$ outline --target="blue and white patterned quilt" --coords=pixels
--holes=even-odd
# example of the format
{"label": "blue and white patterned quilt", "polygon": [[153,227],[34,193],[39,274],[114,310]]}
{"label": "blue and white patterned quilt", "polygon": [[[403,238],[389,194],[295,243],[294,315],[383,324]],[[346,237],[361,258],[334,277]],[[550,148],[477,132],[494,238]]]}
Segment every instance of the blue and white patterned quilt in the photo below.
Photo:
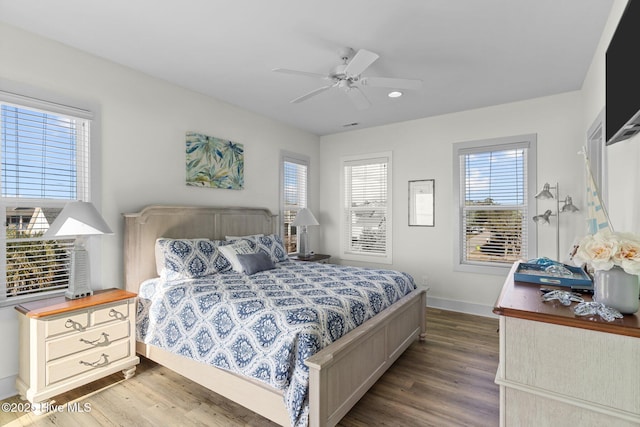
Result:
{"label": "blue and white patterned quilt", "polygon": [[304,363],[305,359],[344,335],[415,289],[414,281],[408,274],[390,270],[368,269],[338,265],[288,261],[277,264],[276,268],[249,276],[231,271],[199,278],[168,281],[159,278],[146,281],[140,286],[137,319],[137,340],[204,363],[260,380],[283,392],[286,406],[293,426],[306,426],[308,419],[308,368]]}

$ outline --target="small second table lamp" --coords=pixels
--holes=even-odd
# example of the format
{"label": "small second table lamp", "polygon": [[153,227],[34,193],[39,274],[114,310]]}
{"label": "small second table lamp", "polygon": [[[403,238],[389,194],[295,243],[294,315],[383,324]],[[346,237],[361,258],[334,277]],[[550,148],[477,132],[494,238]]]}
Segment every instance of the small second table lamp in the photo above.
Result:
{"label": "small second table lamp", "polygon": [[44,234],[44,238],[60,237],[65,236],[76,237],[71,256],[69,284],[65,296],[70,299],[75,299],[88,296],[93,294],[90,284],[89,256],[85,246],[87,236],[106,234],[114,234],[91,202],[74,201],[67,204]]}
{"label": "small second table lamp", "polygon": [[311,254],[309,250],[308,240],[307,227],[311,225],[319,225],[317,220],[308,208],[302,208],[297,214],[294,220],[290,225],[300,228],[299,239],[299,245],[298,252],[300,257],[305,258],[309,258]]}

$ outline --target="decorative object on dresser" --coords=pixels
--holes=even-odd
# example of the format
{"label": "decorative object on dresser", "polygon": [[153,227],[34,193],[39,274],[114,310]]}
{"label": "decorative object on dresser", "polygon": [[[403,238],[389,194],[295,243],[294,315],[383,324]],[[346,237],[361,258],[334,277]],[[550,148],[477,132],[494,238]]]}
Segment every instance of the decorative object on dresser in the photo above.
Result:
{"label": "decorative object on dresser", "polygon": [[557,182],[555,186],[550,186],[550,184],[545,183],[542,190],[536,194],[535,199],[556,199],[556,213],[549,209],[548,209],[542,214],[535,215],[532,219],[537,224],[550,224],[550,216],[557,216],[556,225],[556,261],[560,261],[560,245],[559,230],[560,214],[568,212],[572,213],[580,210],[574,205],[570,196],[565,197],[562,207],[560,205],[559,186]]}
{"label": "decorative object on dresser", "polygon": [[[519,263],[515,263],[506,279],[493,311],[499,315],[500,352],[499,365],[495,381],[500,387],[500,426],[528,425],[533,426],[636,426],[640,424],[640,389],[638,382],[640,367],[638,360],[640,353],[640,316],[628,314],[609,322],[600,316],[579,317],[568,307],[554,301],[544,302],[540,296],[540,284],[515,281],[514,274]],[[591,302],[590,294],[582,294],[585,303]]]}
{"label": "decorative object on dresser", "polygon": [[37,413],[47,407],[46,402],[49,398],[121,370],[127,379],[134,375],[139,359],[135,352],[135,302],[136,294],[118,289],[97,291],[92,296],[71,300],[59,297],[29,302],[16,306],[19,316],[19,330],[20,334],[19,355],[20,364],[16,387],[21,397],[31,402]]}
{"label": "decorative object on dresser", "polygon": [[581,240],[574,255],[574,262],[578,265],[587,264],[595,271],[594,278],[594,300],[618,310],[622,313],[631,314],[637,312],[640,304],[640,237],[630,233],[613,232],[608,229],[604,229],[592,235],[588,235]]}
{"label": "decorative object on dresser", "polygon": [[301,229],[299,236],[299,248],[298,252],[301,257],[307,257],[311,256],[309,248],[307,228],[309,226],[320,225],[316,219],[308,208],[302,208],[297,214],[294,220],[291,225]]}
{"label": "decorative object on dresser", "polygon": [[234,142],[193,132],[186,132],[186,185],[191,186],[240,190],[244,188],[244,145]]}
{"label": "decorative object on dresser", "polygon": [[72,299],[90,296],[93,292],[90,286],[90,278],[89,257],[85,246],[87,237],[93,235],[114,234],[91,202],[74,201],[67,204],[56,218],[44,235],[44,237],[76,236],[71,256],[69,283],[65,296]]}
{"label": "decorative object on dresser", "polygon": [[[241,322],[232,322],[236,327],[252,329],[250,335],[263,334],[261,339],[290,339],[283,333],[271,334],[272,328],[254,328],[259,320],[269,327],[271,315],[281,318],[288,313],[291,322],[277,322],[277,327],[295,325],[309,331],[305,324],[317,317],[330,318],[321,306],[331,303],[307,285],[326,283],[310,272],[316,271],[332,282],[331,292],[339,299],[352,297],[353,291],[338,295],[337,289],[343,290],[371,275],[384,276],[370,282],[387,283],[395,287],[404,283],[405,290],[392,292],[395,298],[404,295],[372,317],[355,323],[348,333],[341,335],[338,329],[329,329],[322,333],[324,343],[311,352],[309,346],[298,347],[293,357],[284,364],[296,368],[295,380],[284,382],[282,388],[272,384],[270,366],[284,366],[278,362],[242,375],[217,367],[227,359],[229,367],[251,368],[249,364],[264,357],[264,352],[243,338],[227,357],[217,357],[221,349],[218,337],[236,337],[235,333],[227,332],[228,320],[212,325],[210,320],[187,316],[188,327],[206,337],[206,346],[190,350],[183,346],[184,334],[176,341],[169,335],[164,336],[177,348],[184,348],[186,352],[175,352],[160,342],[156,345],[137,343],[139,353],[281,425],[292,425],[292,416],[298,417],[295,423],[307,421],[310,426],[335,426],[340,420],[414,340],[424,337],[426,329],[426,291],[414,288],[405,294],[408,275],[399,272],[372,270],[358,276],[362,269],[349,266],[322,266],[311,263],[294,263],[288,259],[279,259],[275,268],[249,276],[233,271],[227,264],[219,273],[197,279],[198,287],[181,288],[159,278],[155,247],[159,237],[175,239],[207,239],[220,247],[229,244],[221,240],[226,236],[273,235],[277,227],[276,217],[265,209],[251,208],[150,206],[137,213],[125,214],[125,278],[127,289],[141,294],[142,314],[138,316],[138,324],[144,327],[144,308],[148,307],[148,314],[157,313],[149,304],[156,305],[166,297],[173,300],[173,290],[200,293],[200,304],[189,303],[192,314],[204,310],[210,314],[214,311],[226,319],[229,309],[213,303],[207,292],[207,286],[215,280],[233,284],[228,290],[242,296],[248,292],[258,298],[233,309],[233,316],[247,318]],[[300,298],[282,298],[280,290],[293,289],[301,276],[305,286],[297,286],[295,292]],[[298,304],[315,297],[320,298],[317,305],[291,306],[290,302]],[[202,351],[215,359],[212,364],[198,361],[198,356]],[[392,294],[367,288],[366,294],[373,292],[383,299],[389,300]],[[181,297],[171,316],[178,315],[187,301]],[[289,411],[292,401],[302,402],[301,412]],[[262,305],[282,308],[264,313]],[[237,359],[252,354],[257,356],[250,361]],[[287,304],[274,304],[273,297]],[[153,302],[150,297],[161,296],[161,300]],[[278,348],[267,345],[266,350],[271,351]],[[314,343],[315,331],[308,336]],[[216,251],[208,255],[216,260]],[[351,312],[365,313],[357,308]],[[289,387],[294,382],[301,387]],[[389,281],[392,275],[398,280]],[[160,331],[150,327],[146,330]]]}

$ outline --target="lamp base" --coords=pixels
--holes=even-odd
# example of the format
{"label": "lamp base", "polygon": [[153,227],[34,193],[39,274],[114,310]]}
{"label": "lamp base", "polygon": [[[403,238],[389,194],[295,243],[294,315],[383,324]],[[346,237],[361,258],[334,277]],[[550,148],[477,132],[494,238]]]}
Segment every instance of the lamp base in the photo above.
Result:
{"label": "lamp base", "polygon": [[71,259],[69,283],[67,291],[65,293],[65,297],[69,299],[77,299],[93,295],[93,291],[90,287],[88,278],[90,277],[89,272],[89,264],[88,253],[83,246],[77,246],[72,250]]}
{"label": "lamp base", "polygon": [[92,290],[88,287],[84,287],[84,289],[80,289],[76,286],[72,291],[72,289],[68,289],[65,293],[65,297],[68,299],[75,299],[82,298],[93,295],[93,290]]}
{"label": "lamp base", "polygon": [[308,236],[306,228],[306,226],[303,226],[299,237],[299,242],[298,255],[302,258],[308,258],[312,255],[311,254],[308,247]]}

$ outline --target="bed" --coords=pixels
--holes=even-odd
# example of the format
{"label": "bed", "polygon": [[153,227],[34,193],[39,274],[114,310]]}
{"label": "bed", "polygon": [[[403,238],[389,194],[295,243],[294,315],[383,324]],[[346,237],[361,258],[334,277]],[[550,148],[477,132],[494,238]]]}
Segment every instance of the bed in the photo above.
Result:
{"label": "bed", "polygon": [[[426,327],[425,313],[426,295],[424,290],[413,289],[400,296],[389,306],[336,340],[305,358],[304,363],[308,381],[303,418],[296,421],[292,417],[286,392],[259,379],[237,374],[170,351],[151,339],[140,340],[137,344],[138,353],[222,395],[281,425],[293,425],[333,426],[339,421],[413,341],[424,338]],[[226,236],[273,235],[277,228],[276,217],[267,210],[258,208],[185,207],[177,206],[150,206],[137,213],[125,214],[125,233],[124,252],[126,289],[137,293],[142,289],[145,296],[161,286],[155,284],[158,276],[156,261],[156,242],[157,238],[178,239],[201,239],[224,240]],[[333,268],[338,269],[342,275],[371,274],[346,267],[313,266],[309,263],[286,261],[273,270],[254,275],[261,278],[294,274],[298,270],[311,270],[315,281],[329,280],[322,277]],[[254,284],[242,284],[247,293],[255,291]],[[239,278],[225,275],[225,280],[232,282]],[[181,289],[192,289],[181,283]],[[142,341],[152,342],[158,345],[146,344]],[[402,282],[397,277],[390,280]]]}

